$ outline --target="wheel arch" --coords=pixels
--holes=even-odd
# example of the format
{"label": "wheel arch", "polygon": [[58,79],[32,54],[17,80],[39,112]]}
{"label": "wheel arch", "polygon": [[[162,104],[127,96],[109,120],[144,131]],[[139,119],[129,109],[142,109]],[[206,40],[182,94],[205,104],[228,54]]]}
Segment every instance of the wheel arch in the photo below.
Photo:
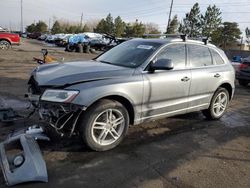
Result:
{"label": "wheel arch", "polygon": [[7,41],[11,46],[11,41],[7,38],[0,38],[0,41]]}
{"label": "wheel arch", "polygon": [[88,108],[96,103],[101,100],[106,99],[113,100],[118,102],[122,104],[126,109],[129,115],[129,121],[130,125],[133,125],[134,124],[135,114],[135,110],[133,106],[131,101],[125,97],[120,95],[107,95],[109,96],[105,96],[96,100],[89,105]]}
{"label": "wheel arch", "polygon": [[220,85],[219,88],[222,87],[220,88],[224,88],[228,91],[230,100],[232,99],[233,95],[233,88],[230,83],[224,83]]}

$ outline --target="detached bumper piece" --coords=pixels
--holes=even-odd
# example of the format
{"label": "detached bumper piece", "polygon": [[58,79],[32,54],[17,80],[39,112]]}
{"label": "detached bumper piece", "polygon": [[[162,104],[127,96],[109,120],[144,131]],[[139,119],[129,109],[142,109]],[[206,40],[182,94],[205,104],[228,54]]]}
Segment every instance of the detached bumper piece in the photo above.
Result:
{"label": "detached bumper piece", "polygon": [[41,127],[37,125],[32,125],[34,126],[28,127],[28,128],[15,131],[8,135],[8,136],[5,142],[12,142],[10,141],[18,139],[21,135],[26,135],[35,139],[35,140],[50,141],[49,137],[47,137],[44,133],[44,131],[43,127]]}
{"label": "detached bumper piece", "polygon": [[7,186],[12,186],[20,183],[29,182],[48,182],[48,177],[47,172],[46,165],[39,147],[34,137],[30,135],[21,134],[18,136],[10,137],[4,142],[0,143],[0,163]]}
{"label": "detached bumper piece", "polygon": [[0,108],[0,122],[12,122],[18,120],[23,118],[15,112],[12,108]]}

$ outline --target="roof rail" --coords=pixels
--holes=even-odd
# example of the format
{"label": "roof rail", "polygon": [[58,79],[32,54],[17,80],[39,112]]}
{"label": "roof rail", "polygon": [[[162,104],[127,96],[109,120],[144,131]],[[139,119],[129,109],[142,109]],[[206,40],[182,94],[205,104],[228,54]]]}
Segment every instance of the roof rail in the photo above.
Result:
{"label": "roof rail", "polygon": [[180,38],[185,42],[187,39],[187,35],[185,34],[145,34],[144,33],[143,38],[154,37],[159,37],[174,38]]}
{"label": "roof rail", "polygon": [[194,37],[190,38],[187,38],[191,40],[196,40],[200,41],[204,43],[204,45],[207,45],[209,43],[210,39],[209,37]]}
{"label": "roof rail", "polygon": [[204,45],[207,45],[209,41],[209,37],[206,37],[202,38],[202,40],[203,44],[204,42]]}

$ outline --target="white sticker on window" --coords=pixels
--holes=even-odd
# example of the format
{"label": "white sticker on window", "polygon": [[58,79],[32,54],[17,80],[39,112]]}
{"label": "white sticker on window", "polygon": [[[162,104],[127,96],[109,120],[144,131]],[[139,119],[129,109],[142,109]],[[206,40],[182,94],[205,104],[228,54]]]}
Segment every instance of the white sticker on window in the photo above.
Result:
{"label": "white sticker on window", "polygon": [[147,45],[140,45],[138,46],[137,47],[137,48],[142,49],[144,49],[149,50],[153,48],[153,46]]}

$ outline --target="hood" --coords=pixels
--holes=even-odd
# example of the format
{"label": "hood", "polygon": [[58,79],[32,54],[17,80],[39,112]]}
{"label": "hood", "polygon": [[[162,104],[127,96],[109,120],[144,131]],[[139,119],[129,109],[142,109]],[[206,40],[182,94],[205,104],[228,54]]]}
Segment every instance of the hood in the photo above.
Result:
{"label": "hood", "polygon": [[61,63],[57,63],[38,66],[33,73],[33,76],[39,86],[60,86],[77,84],[77,83],[93,81],[113,78],[126,76],[127,77],[132,75],[135,69],[123,67],[102,63],[91,60],[91,61]]}

